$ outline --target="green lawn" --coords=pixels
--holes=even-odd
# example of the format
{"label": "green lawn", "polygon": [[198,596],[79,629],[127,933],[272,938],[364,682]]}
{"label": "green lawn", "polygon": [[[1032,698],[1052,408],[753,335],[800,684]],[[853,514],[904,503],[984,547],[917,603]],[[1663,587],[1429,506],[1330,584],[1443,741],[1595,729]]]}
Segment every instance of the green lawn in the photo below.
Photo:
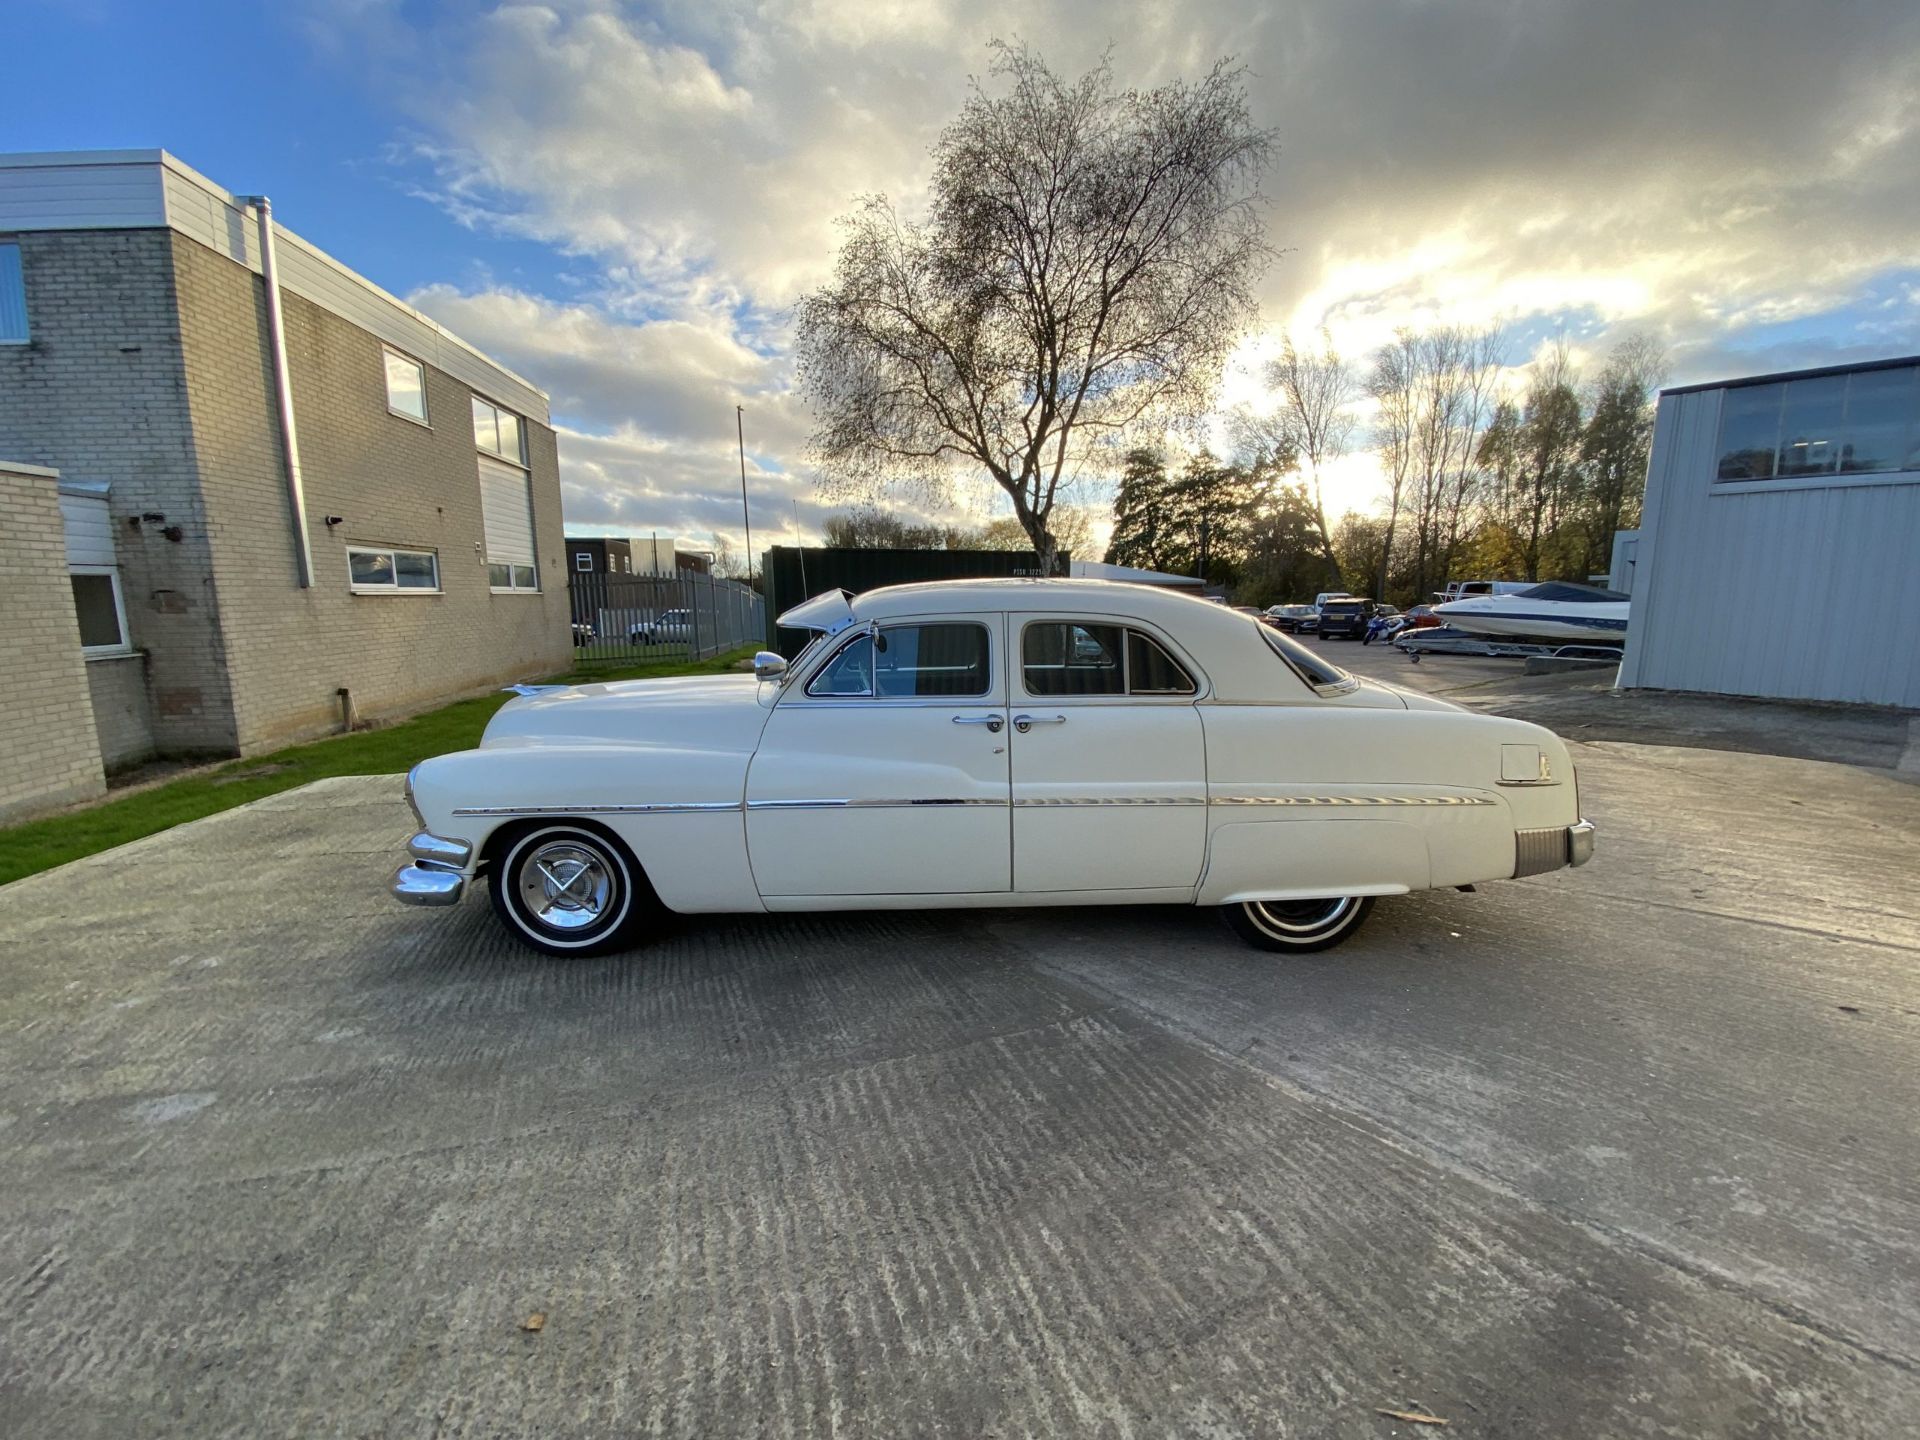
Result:
{"label": "green lawn", "polygon": [[[243,760],[84,809],[0,829],[0,884],[318,779],[347,775],[402,773],[424,758],[477,745],[488,719],[509,697],[495,694],[455,703],[393,725],[317,741]],[[623,667],[585,670],[557,678],[579,682],[726,672],[752,651],[744,648],[707,661],[666,660]]]}

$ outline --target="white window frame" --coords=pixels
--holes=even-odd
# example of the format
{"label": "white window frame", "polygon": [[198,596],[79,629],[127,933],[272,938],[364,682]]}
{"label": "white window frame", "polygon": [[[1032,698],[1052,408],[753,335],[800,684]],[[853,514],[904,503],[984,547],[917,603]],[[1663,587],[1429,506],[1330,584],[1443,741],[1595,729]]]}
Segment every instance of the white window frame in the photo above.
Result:
{"label": "white window frame", "polygon": [[[382,371],[387,400],[387,410],[390,415],[431,430],[431,409],[427,384],[427,368],[424,362],[392,346],[382,344]],[[388,356],[400,360],[415,367],[419,371],[422,414],[418,416],[394,407],[390,376],[387,371]]]}
{"label": "white window frame", "polygon": [[592,573],[595,569],[594,558],[591,552],[581,551],[575,553],[575,571],[581,573]]}
{"label": "white window frame", "polygon": [[502,450],[481,445],[477,432],[474,438],[476,449],[479,453],[488,455],[523,469],[529,469],[527,423],[526,416],[500,405],[478,392],[472,392],[472,404],[475,408],[483,406],[494,412],[497,435],[498,417],[502,414],[512,415],[516,422],[516,430],[519,441],[518,453],[508,453]]}
{"label": "white window frame", "polygon": [[109,578],[120,638],[117,643],[106,645],[82,646],[83,656],[88,659],[117,657],[133,653],[125,606],[122,582],[117,566],[80,565],[68,567],[68,576],[104,576]]}
{"label": "white window frame", "polygon": [[[437,551],[410,547],[366,544],[350,544],[344,549],[350,593],[372,595],[436,596],[444,593]],[[353,579],[352,559],[357,554],[386,555],[396,576],[396,582],[388,585],[367,584]],[[402,554],[429,558],[433,566],[435,584],[430,588],[398,585],[397,580],[397,557]]]}
{"label": "white window frame", "polygon": [[[541,593],[537,563],[533,564],[488,560],[490,593],[498,595],[537,595]],[[511,572],[522,569],[532,570],[533,574],[533,583],[526,585],[513,583],[503,586],[491,582],[491,570],[492,566],[505,566]]]}

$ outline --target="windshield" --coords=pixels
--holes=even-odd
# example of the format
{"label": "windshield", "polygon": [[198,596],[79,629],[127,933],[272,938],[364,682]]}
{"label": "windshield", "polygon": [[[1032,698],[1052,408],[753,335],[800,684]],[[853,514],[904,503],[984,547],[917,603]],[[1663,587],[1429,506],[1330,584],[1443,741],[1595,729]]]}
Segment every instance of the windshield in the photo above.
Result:
{"label": "windshield", "polygon": [[1356,688],[1359,682],[1350,674],[1312,650],[1271,627],[1261,626],[1260,631],[1263,639],[1302,681],[1319,692],[1342,692]]}
{"label": "windshield", "polygon": [[1598,603],[1627,601],[1630,597],[1625,593],[1564,582],[1547,582],[1518,592],[1516,598],[1567,603]]}

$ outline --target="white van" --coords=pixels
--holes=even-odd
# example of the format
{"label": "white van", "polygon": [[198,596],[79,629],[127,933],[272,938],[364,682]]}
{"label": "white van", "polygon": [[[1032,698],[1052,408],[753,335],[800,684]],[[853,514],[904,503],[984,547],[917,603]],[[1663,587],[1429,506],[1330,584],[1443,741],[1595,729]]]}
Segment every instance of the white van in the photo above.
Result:
{"label": "white van", "polygon": [[1351,592],[1340,591],[1338,592],[1319,592],[1313,602],[1316,609],[1323,607],[1330,599],[1343,599],[1352,598]]}

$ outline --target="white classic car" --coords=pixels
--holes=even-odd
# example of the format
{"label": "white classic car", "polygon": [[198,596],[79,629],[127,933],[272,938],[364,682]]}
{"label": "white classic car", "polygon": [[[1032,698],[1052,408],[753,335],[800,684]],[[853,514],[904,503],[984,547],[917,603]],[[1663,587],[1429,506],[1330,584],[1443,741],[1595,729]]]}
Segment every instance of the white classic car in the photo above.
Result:
{"label": "white classic car", "polygon": [[421,825],[392,889],[406,904],[452,905],[484,874],[500,921],[531,946],[554,955],[598,953],[642,941],[667,912],[713,912],[1179,903],[1216,906],[1249,943],[1275,951],[1321,950],[1353,934],[1376,897],[1527,875],[1585,862],[1593,848],[1566,748],[1549,730],[1353,677],[1270,627],[1227,608],[1139,586],[1088,581],[954,581],[820,595],[778,619],[814,637],[791,664],[763,651],[753,674],[526,689],[494,716],[478,749],[425,760],[408,777],[407,794]]}

